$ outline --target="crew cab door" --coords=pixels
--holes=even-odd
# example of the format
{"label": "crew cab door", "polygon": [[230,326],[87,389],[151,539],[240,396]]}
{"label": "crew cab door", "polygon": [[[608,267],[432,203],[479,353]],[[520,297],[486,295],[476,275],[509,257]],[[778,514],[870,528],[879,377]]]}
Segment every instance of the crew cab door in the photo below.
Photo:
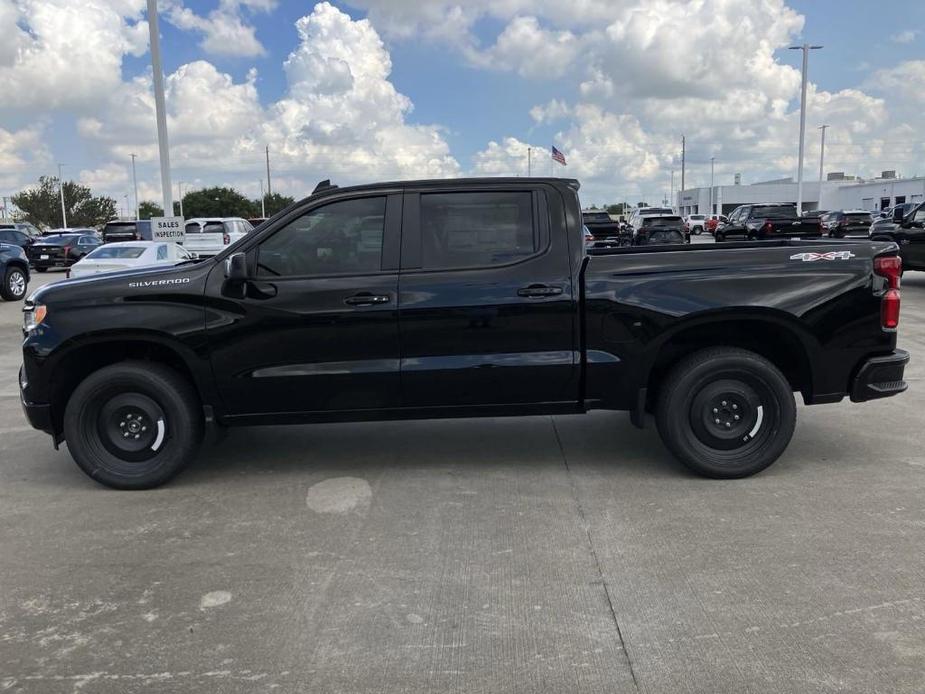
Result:
{"label": "crew cab door", "polygon": [[[403,406],[413,408],[464,408],[511,406],[520,410],[527,404],[578,402],[578,360],[575,332],[577,313],[577,288],[572,286],[568,242],[561,195],[549,187],[499,185],[482,189],[426,188],[405,193],[399,309]],[[551,209],[555,215],[555,233],[551,233]],[[578,227],[573,235],[578,244]]]}
{"label": "crew cab door", "polygon": [[925,204],[920,205],[896,233],[897,240],[901,243],[901,249],[907,269],[925,270]]}
{"label": "crew cab door", "polygon": [[327,197],[293,213],[246,245],[248,279],[242,283],[228,282],[220,265],[210,275],[208,290],[211,307],[206,318],[216,384],[229,415],[280,413],[329,413],[395,407],[399,402],[399,351],[397,317],[398,261],[402,195],[395,193]]}

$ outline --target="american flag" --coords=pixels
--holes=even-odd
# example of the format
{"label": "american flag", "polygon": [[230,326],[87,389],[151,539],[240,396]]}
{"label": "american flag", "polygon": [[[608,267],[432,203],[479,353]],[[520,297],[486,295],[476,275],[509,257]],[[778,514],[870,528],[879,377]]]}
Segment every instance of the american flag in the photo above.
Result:
{"label": "american flag", "polygon": [[567,164],[564,154],[560,151],[553,145],[551,148],[551,156],[553,160],[561,164],[561,165],[566,166]]}

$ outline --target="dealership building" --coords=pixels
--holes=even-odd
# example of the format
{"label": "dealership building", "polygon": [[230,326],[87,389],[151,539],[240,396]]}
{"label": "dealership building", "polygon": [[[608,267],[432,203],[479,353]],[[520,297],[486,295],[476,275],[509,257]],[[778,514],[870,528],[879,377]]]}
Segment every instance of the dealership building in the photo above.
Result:
{"label": "dealership building", "polygon": [[[880,178],[864,181],[837,172],[828,174],[826,181],[803,182],[803,211],[822,209],[828,210],[851,209],[881,210],[907,202],[922,202],[925,198],[925,177],[897,178],[893,171],[884,171]],[[726,185],[682,190],[677,193],[676,207],[683,216],[693,213],[706,214],[716,213],[727,214],[740,205],[771,202],[797,204],[797,184],[791,177],[745,185]]]}

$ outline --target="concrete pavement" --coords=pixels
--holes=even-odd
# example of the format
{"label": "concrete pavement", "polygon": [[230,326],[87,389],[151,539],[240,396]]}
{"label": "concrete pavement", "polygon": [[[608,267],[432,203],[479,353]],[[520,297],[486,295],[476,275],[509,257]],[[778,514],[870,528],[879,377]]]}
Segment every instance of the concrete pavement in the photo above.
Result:
{"label": "concrete pavement", "polygon": [[913,352],[909,393],[876,403],[799,407],[797,433],[782,459],[758,477],[721,483],[686,473],[663,449],[654,430],[636,431],[621,412],[570,417],[351,424],[236,430],[167,488],[141,493],[112,492],[83,477],[68,455],[25,424],[17,399],[19,304],[0,304],[0,691],[47,692],[634,692],[920,692],[925,690],[925,458],[921,443],[925,396],[925,273],[905,275],[900,345]]}

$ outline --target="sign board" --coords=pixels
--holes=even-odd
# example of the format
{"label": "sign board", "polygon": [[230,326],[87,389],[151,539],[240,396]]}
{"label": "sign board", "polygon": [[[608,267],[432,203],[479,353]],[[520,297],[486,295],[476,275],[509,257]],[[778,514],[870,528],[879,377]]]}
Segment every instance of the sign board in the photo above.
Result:
{"label": "sign board", "polygon": [[185,239],[184,217],[151,217],[152,241],[165,241],[179,243],[183,243]]}

